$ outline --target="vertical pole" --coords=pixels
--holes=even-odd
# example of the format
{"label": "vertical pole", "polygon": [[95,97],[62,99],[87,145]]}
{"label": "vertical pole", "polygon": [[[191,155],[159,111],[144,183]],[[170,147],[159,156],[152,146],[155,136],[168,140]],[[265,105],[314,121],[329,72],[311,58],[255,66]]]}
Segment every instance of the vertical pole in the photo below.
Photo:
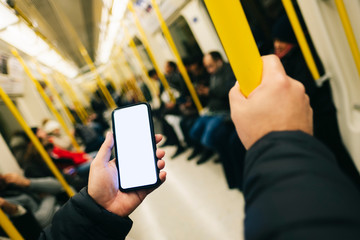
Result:
{"label": "vertical pole", "polygon": [[15,49],[10,50],[12,53],[18,60],[22,66],[26,73],[37,89],[37,90],[43,99],[44,101],[58,121],[62,127],[65,133],[67,134],[76,150],[79,151],[81,150],[73,135],[71,133],[64,120],[51,101],[40,84],[37,80],[32,74],[30,70],[24,61],[19,54]]}
{"label": "vertical pole", "polygon": [[[152,5],[159,20],[161,28],[175,56],[178,66],[180,72],[186,84],[191,96],[198,111],[200,112],[204,109],[203,108],[196,92],[183,62],[174,42],[174,41],[167,26],[165,22],[158,6],[156,2],[156,0],[151,0],[152,4]],[[223,3],[225,1],[212,1],[215,2]]]}
{"label": "vertical pole", "polygon": [[64,111],[72,123],[75,124],[76,121],[75,120],[72,114],[69,110],[68,108],[53,85],[50,81],[47,76],[41,69],[39,65],[36,61],[37,60],[33,59],[35,64],[36,64],[38,72],[41,74],[43,79],[45,83],[49,88],[51,92],[60,103]]}
{"label": "vertical pole", "polygon": [[339,15],[341,19],[346,36],[349,43],[350,48],[356,65],[359,76],[360,76],[360,54],[359,49],[357,45],[356,39],[352,28],[351,23],[344,4],[343,0],[335,0]]}
{"label": "vertical pole", "polygon": [[0,207],[0,225],[7,235],[13,240],[24,240],[24,239],[12,223],[7,216]]}
{"label": "vertical pole", "polygon": [[64,11],[56,5],[54,0],[50,0],[47,2],[57,11],[55,11],[59,18],[62,19],[62,24],[69,30],[69,34],[74,38],[74,41],[78,48],[80,53],[92,72],[96,76],[96,80],[99,87],[103,95],[106,100],[106,102],[111,109],[115,109],[117,107],[111,95],[104,84],[102,79],[95,66],[95,65],[90,57],[79,36]]}
{"label": "vertical pole", "polygon": [[19,123],[29,138],[36,148],[51,171],[63,187],[69,196],[71,198],[74,194],[73,190],[70,187],[65,180],[63,176],[55,165],[45,149],[39,140],[27,124],[14,104],[2,88],[0,86],[0,98],[2,98],[5,104]]}
{"label": "vertical pole", "polygon": [[151,93],[152,97],[158,100],[159,102],[159,91],[160,90],[156,89],[155,83],[153,82],[148,74],[148,70],[147,70],[145,65],[142,60],[139,52],[134,41],[133,40],[129,35],[127,30],[125,27],[124,32],[125,30],[125,35],[128,41],[129,41],[129,45],[133,52],[139,64],[144,76],[145,76],[144,81],[148,87]]}
{"label": "vertical pole", "polygon": [[[146,101],[145,97],[143,93],[139,87],[136,81],[136,78],[133,72],[132,72],[128,62],[125,57],[126,56],[123,56],[124,60],[124,64],[125,66],[128,70],[130,72],[131,76],[129,81],[131,81],[133,83],[134,87],[133,89],[137,94],[140,101]],[[119,49],[118,55],[121,56],[121,49]],[[125,79],[125,84],[127,81],[127,79]],[[120,71],[120,66],[118,66],[118,67]],[[127,84],[126,86],[128,86]]]}
{"label": "vertical pole", "polygon": [[317,80],[320,78],[320,75],[316,65],[314,59],[302,28],[291,0],[282,0],[283,5],[286,11],[288,17],[293,29],[304,57],[308,67],[314,79]]}
{"label": "vertical pole", "polygon": [[82,106],[79,101],[75,98],[77,97],[73,95],[69,89],[69,88],[65,82],[63,81],[66,81],[62,79],[56,74],[54,74],[54,77],[57,82],[62,88],[63,91],[71,101],[78,116],[84,125],[86,124],[86,118],[87,118],[81,110],[80,110]]}
{"label": "vertical pole", "polygon": [[131,1],[129,1],[128,5],[128,9],[132,12],[138,31],[141,35],[141,39],[148,54],[150,59],[152,62],[156,72],[165,89],[169,95],[171,102],[175,103],[177,101],[176,100],[171,90],[167,80],[162,72],[159,67],[152,50],[151,51],[150,45],[145,32],[134,9],[133,5]]}
{"label": "vertical pole", "polygon": [[86,49],[82,46],[80,46],[80,51],[87,64],[92,72],[95,74],[97,83],[102,93],[105,98],[108,105],[110,109],[115,109],[117,106],[111,95],[103,82],[103,81],[99,74]]}
{"label": "vertical pole", "polygon": [[247,96],[260,84],[262,72],[262,63],[258,49],[241,4],[239,0],[229,0],[223,1],[205,0],[205,3],[213,22],[233,70],[238,82],[239,82],[241,92],[246,96]]}

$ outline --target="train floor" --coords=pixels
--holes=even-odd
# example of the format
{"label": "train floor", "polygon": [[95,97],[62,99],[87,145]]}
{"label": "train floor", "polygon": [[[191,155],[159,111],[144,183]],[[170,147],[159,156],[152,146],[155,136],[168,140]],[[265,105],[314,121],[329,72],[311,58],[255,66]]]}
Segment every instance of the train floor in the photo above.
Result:
{"label": "train floor", "polygon": [[173,160],[169,158],[175,151],[175,147],[170,146],[161,148],[165,150],[166,154],[164,159],[166,162],[167,180],[160,188],[147,197],[138,209],[130,216],[134,222],[133,227],[128,236],[128,240],[152,239],[161,240],[182,240],[186,239],[207,240],[234,240],[243,239],[244,201],[242,194],[237,190],[228,190],[221,164],[217,164],[213,161],[209,161],[201,165],[196,165],[196,158],[189,162],[186,157],[192,153],[190,149]]}

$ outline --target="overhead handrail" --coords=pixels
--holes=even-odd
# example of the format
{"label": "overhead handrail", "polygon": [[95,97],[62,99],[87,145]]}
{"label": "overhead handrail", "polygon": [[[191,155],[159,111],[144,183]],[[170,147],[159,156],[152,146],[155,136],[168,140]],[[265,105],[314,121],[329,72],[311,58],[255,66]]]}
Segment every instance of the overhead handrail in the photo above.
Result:
{"label": "overhead handrail", "polygon": [[4,102],[13,115],[17,120],[26,134],[34,145],[34,146],[37,150],[51,171],[63,187],[69,196],[71,198],[74,194],[73,190],[70,187],[54,163],[41,143],[37,137],[32,131],[31,129],[23,118],[22,116],[10,98],[2,88],[0,85],[0,97]]}
{"label": "overhead handrail", "polygon": [[240,1],[238,0],[214,1],[216,0],[205,0],[205,3],[223,46],[238,82],[239,82],[241,92],[247,97],[261,82],[262,68],[262,63],[259,52]]}
{"label": "overhead handrail", "polygon": [[[176,59],[177,65],[178,63],[178,68],[186,84],[194,103],[199,113],[201,113],[203,109],[203,107],[192,83],[189,75],[187,71],[179,53],[172,37],[168,27],[166,24],[164,19],[156,2],[156,0],[151,0],[153,8],[154,9],[160,23],[161,28],[168,43]],[[212,1],[215,2],[219,2],[223,3],[228,1]]]}
{"label": "overhead handrail", "polygon": [[76,150],[79,151],[81,150],[79,145],[70,131],[61,115],[55,107],[51,101],[38,81],[33,75],[31,71],[17,51],[16,49],[12,49],[11,51],[12,53],[17,59],[19,61],[25,72],[28,76],[35,86],[40,95],[43,99],[46,104],[49,108],[50,110],[62,127],[64,131],[71,141]]}
{"label": "overhead handrail", "polygon": [[11,222],[7,216],[0,207],[0,225],[7,235],[13,240],[24,240],[24,239],[19,232],[15,227],[12,222]]}
{"label": "overhead handrail", "polygon": [[307,65],[314,79],[316,80],[320,79],[320,75],[313,56],[301,25],[291,0],[282,0],[282,2],[292,27],[302,52]]}
{"label": "overhead handrail", "polygon": [[37,70],[41,75],[46,85],[49,89],[50,90],[52,95],[56,98],[62,107],[64,112],[65,112],[72,124],[75,124],[76,122],[74,117],[66,105],[56,89],[49,79],[47,75],[41,70],[40,66],[36,60],[34,58],[33,61],[35,64],[37,68]]}
{"label": "overhead handrail", "polygon": [[164,88],[167,92],[172,103],[176,102],[174,95],[171,90],[168,82],[165,76],[160,69],[160,68],[151,49],[150,45],[143,27],[142,26],[137,15],[133,6],[133,3],[129,0],[128,7],[134,18],[135,22],[135,24],[141,37],[141,40],[145,48],[157,74]]}
{"label": "overhead handrail", "polygon": [[335,0],[336,7],[337,7],[340,18],[349,44],[354,60],[359,75],[360,77],[360,53],[353,30],[351,24],[346,8],[344,4],[343,0]]}

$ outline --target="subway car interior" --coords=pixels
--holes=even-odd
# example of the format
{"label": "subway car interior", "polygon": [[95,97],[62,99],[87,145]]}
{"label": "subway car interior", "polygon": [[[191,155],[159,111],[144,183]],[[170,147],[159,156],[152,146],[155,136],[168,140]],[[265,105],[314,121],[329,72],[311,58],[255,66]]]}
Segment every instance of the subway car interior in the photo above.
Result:
{"label": "subway car interior", "polygon": [[[248,226],[250,217],[256,210],[260,219],[266,219],[261,224],[283,217],[274,210],[273,215],[263,217],[261,208],[249,211],[250,191],[256,179],[248,179],[248,149],[232,120],[233,115],[229,103],[229,91],[237,81],[242,95],[250,99],[262,78],[262,56],[273,54],[279,58],[288,76],[302,83],[309,98],[313,114],[313,135],[332,155],[338,169],[354,187],[360,189],[360,28],[360,0],[64,0],[0,0],[0,239],[44,239],[44,229],[57,227],[53,221],[70,199],[88,185],[90,171],[108,132],[113,132],[112,111],[145,101],[150,106],[154,132],[164,137],[156,146],[165,152],[167,180],[145,199],[138,208],[129,215],[134,224],[125,239],[297,239],[293,238],[262,238],[251,233],[257,225]],[[58,239],[70,239],[78,234],[67,233]],[[117,153],[112,151],[111,157],[116,158]],[[75,239],[100,239],[83,237]],[[123,239],[108,237],[102,239]],[[141,145],[136,151],[142,152]]]}

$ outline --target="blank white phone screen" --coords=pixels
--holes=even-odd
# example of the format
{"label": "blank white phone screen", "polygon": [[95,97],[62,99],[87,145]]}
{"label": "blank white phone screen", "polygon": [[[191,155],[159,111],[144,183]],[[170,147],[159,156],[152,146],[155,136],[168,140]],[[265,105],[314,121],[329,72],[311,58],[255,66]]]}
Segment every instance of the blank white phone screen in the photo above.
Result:
{"label": "blank white phone screen", "polygon": [[117,159],[119,168],[120,182],[122,188],[125,189],[155,184],[157,180],[157,173],[151,134],[149,118],[147,106],[142,104],[131,107],[115,110],[114,115],[114,125],[117,149]]}

